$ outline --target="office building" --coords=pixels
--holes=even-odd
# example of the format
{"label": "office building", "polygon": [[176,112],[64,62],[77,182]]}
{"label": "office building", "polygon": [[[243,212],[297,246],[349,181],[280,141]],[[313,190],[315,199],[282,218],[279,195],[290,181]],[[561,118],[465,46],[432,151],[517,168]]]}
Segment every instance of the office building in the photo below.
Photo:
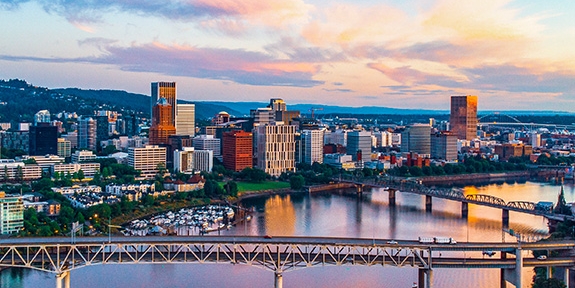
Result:
{"label": "office building", "polygon": [[132,147],[128,149],[128,165],[132,167],[136,170],[141,171],[141,177],[148,179],[153,179],[158,172],[158,164],[166,165],[166,148],[155,145],[148,145],[143,148],[136,148]]}
{"label": "office building", "polygon": [[199,135],[193,138],[193,147],[197,150],[209,150],[213,151],[213,156],[220,160],[221,161],[222,160],[221,149],[221,139],[216,138],[212,135]]}
{"label": "office building", "polygon": [[57,141],[57,154],[58,156],[66,158],[71,156],[71,142],[63,138],[58,138]]}
{"label": "office building", "polygon": [[212,118],[212,125],[216,126],[219,125],[226,123],[230,121],[230,117],[229,113],[225,112],[226,111],[221,111]]}
{"label": "office building", "polygon": [[110,128],[109,117],[106,115],[95,116],[96,124],[96,136],[97,146],[100,146],[101,141],[104,141],[109,139],[110,132]]}
{"label": "office building", "polygon": [[29,131],[2,131],[1,147],[8,149],[20,149],[29,154],[29,146],[30,142],[29,137]]}
{"label": "office building", "polygon": [[213,163],[214,153],[212,150],[194,150],[193,153],[193,166],[196,171],[202,171],[211,172],[213,167]]}
{"label": "office building", "polygon": [[58,133],[56,126],[51,126],[50,123],[41,122],[36,125],[30,127],[29,134],[29,155],[36,155],[57,154]]}
{"label": "office building", "polygon": [[24,208],[22,197],[11,196],[7,196],[4,192],[0,192],[0,234],[4,235],[16,233],[23,228],[23,224]]}
{"label": "office building", "polygon": [[181,135],[189,135],[193,137],[195,134],[195,104],[176,104],[176,120],[175,122],[176,134]]}
{"label": "office building", "polygon": [[273,176],[278,176],[285,172],[295,172],[295,140],[296,126],[292,125],[268,125],[262,125],[254,128],[256,132],[256,148],[257,168],[258,168]]}
{"label": "office building", "polygon": [[541,147],[541,134],[539,134],[536,132],[531,132],[530,137],[530,143],[532,147]]}
{"label": "office building", "polygon": [[20,161],[16,161],[12,159],[0,159],[0,181],[4,182],[16,180],[17,181],[27,181],[40,179],[42,176],[42,169],[39,165],[33,164],[29,164],[27,165]]}
{"label": "office building", "polygon": [[34,115],[34,125],[38,125],[38,123],[50,123],[50,118],[51,116],[48,110],[41,110]]}
{"label": "office building", "polygon": [[90,150],[78,150],[73,154],[71,156],[71,162],[74,163],[88,162],[92,161],[96,159],[96,155]]}
{"label": "office building", "polygon": [[415,153],[428,155],[431,154],[431,127],[427,124],[414,124],[407,127],[401,134],[401,152],[415,152]]}
{"label": "office building", "polygon": [[62,137],[66,140],[70,142],[70,145],[72,149],[74,149],[78,148],[78,133],[76,132],[69,132],[65,135],[62,135]]}
{"label": "office building", "polygon": [[253,164],[253,133],[237,130],[233,130],[235,131],[223,132],[223,164],[226,169],[236,171],[241,171],[246,168],[252,168]]}
{"label": "office building", "polygon": [[169,103],[171,107],[170,118],[172,122],[171,125],[175,127],[176,117],[176,107],[177,102],[176,89],[176,82],[155,82],[151,84],[151,106],[152,108],[151,115],[153,115],[153,108],[158,102],[162,98],[166,99],[167,103]]}
{"label": "office building", "polygon": [[451,96],[450,131],[455,133],[458,139],[465,140],[472,140],[476,138],[477,134],[477,108],[478,100],[477,96],[473,96],[468,95],[468,96]]}
{"label": "office building", "polygon": [[444,160],[449,161],[453,161],[458,159],[457,142],[457,137],[455,133],[449,132],[439,132],[431,135],[431,158]]}
{"label": "office building", "polygon": [[91,117],[81,116],[78,121],[78,148],[83,149],[96,150],[97,146],[97,134],[96,121]]}
{"label": "office building", "polygon": [[194,147],[183,147],[182,149],[178,149],[173,152],[173,162],[174,172],[179,173],[185,173],[190,174],[194,172],[194,163],[193,159],[194,155]]}
{"label": "office building", "polygon": [[152,119],[152,125],[149,131],[149,143],[152,145],[157,145],[161,144],[166,145],[168,144],[168,136],[176,134],[176,130],[172,116],[172,105],[164,98],[160,98],[156,104],[153,108]]}
{"label": "office building", "polygon": [[319,163],[323,163],[323,148],[324,144],[323,139],[324,130],[303,130],[301,133],[301,147],[303,162],[311,165],[315,162]]}
{"label": "office building", "polygon": [[532,145],[526,145],[522,143],[505,143],[503,144],[494,146],[494,153],[498,155],[500,160],[506,161],[513,157],[517,157],[528,156],[532,154]]}
{"label": "office building", "polygon": [[367,162],[371,161],[372,140],[371,136],[371,132],[367,131],[354,131],[347,133],[347,154],[352,156],[353,161],[362,161]]}

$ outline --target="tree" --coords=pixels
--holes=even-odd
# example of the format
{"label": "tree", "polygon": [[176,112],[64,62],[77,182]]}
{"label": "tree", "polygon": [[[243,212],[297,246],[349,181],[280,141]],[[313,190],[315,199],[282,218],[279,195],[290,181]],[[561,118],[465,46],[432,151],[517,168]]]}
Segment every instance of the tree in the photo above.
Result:
{"label": "tree", "polygon": [[238,187],[237,183],[233,181],[228,181],[224,186],[224,190],[225,190],[227,195],[231,196],[236,197],[238,193]]}
{"label": "tree", "polygon": [[85,178],[85,177],[84,173],[82,169],[80,169],[77,174],[77,179],[81,181]]}
{"label": "tree", "polygon": [[305,183],[305,180],[303,176],[299,175],[294,175],[290,177],[290,188],[293,190],[300,190],[304,187]]}
{"label": "tree", "polygon": [[554,278],[539,277],[535,277],[532,287],[533,288],[565,288],[567,287],[564,282],[558,279]]}

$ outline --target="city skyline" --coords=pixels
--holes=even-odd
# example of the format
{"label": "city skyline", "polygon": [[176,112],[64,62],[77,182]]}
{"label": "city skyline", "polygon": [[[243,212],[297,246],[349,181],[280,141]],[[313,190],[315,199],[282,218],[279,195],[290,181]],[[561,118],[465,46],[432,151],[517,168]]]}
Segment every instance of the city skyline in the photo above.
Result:
{"label": "city skyline", "polygon": [[289,103],[321,103],[344,106],[377,106],[449,110],[449,97],[453,95],[479,95],[480,110],[554,110],[575,112],[575,79],[575,52],[570,49],[575,33],[573,15],[575,5],[567,3],[542,3],[526,0],[506,1],[492,0],[486,1],[424,0],[403,3],[397,0],[373,1],[342,1],[335,3],[320,0],[254,1],[167,1],[162,5],[145,1],[116,0],[99,3],[88,1],[63,2],[0,0],[0,24],[9,28],[0,42],[0,79],[20,78],[38,86],[122,90],[149,95],[149,83],[161,81],[178,82],[178,99],[201,101],[265,101],[271,98],[282,98]]}

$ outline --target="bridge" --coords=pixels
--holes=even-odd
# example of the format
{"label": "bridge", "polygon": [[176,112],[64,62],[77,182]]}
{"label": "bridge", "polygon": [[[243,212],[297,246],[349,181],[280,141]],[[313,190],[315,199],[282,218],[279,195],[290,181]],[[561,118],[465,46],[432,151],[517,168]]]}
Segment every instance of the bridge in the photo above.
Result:
{"label": "bridge", "polygon": [[357,185],[358,193],[362,191],[364,186],[388,188],[389,198],[389,206],[396,206],[396,192],[404,192],[425,195],[425,199],[426,211],[432,211],[432,197],[462,202],[462,217],[466,218],[468,215],[468,205],[473,204],[497,208],[502,210],[502,219],[503,227],[508,227],[509,223],[509,211],[513,211],[517,212],[543,216],[549,219],[559,221],[567,221],[565,220],[575,221],[575,217],[571,216],[553,213],[552,211],[540,209],[535,203],[528,201],[513,201],[507,202],[500,198],[491,195],[479,194],[464,195],[462,189],[452,188],[434,188],[425,186],[414,181],[400,180],[396,180],[388,177],[384,178],[371,178],[358,180],[354,179],[352,175],[341,176],[348,177],[339,179],[339,181],[352,183]]}
{"label": "bridge", "polygon": [[[344,265],[410,267],[419,269],[418,280],[418,287],[433,287],[433,268],[501,268],[501,287],[505,287],[507,279],[521,288],[521,267],[547,267],[549,272],[551,267],[564,271],[563,275],[568,279],[569,270],[575,266],[575,258],[569,255],[538,260],[532,257],[525,257],[523,251],[543,250],[552,251],[563,251],[575,249],[575,241],[528,243],[489,243],[425,244],[414,241],[392,241],[383,239],[313,237],[210,236],[172,237],[88,237],[79,238],[72,244],[69,238],[56,237],[48,238],[11,238],[3,240],[0,244],[0,267],[16,267],[34,269],[56,274],[56,288],[70,287],[70,271],[84,267],[95,265],[118,264],[145,264],[158,263],[169,264],[210,263],[250,265],[274,272],[276,288],[283,287],[282,273],[292,270],[325,265]],[[486,250],[502,252],[500,258],[458,255],[462,253],[446,253],[454,256],[441,257],[441,251],[460,252]]]}

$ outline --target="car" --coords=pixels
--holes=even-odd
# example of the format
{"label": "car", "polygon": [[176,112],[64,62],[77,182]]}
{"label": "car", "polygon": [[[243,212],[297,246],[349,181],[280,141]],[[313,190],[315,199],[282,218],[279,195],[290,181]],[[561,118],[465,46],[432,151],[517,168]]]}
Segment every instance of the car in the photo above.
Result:
{"label": "car", "polygon": [[390,240],[386,242],[387,244],[396,245],[398,244],[398,242],[394,240]]}
{"label": "car", "polygon": [[485,251],[483,251],[482,254],[485,255],[489,256],[490,257],[494,256],[496,253],[495,251],[487,250]]}
{"label": "car", "polygon": [[541,255],[536,258],[539,260],[546,260],[547,258],[547,256],[545,255]]}
{"label": "car", "polygon": [[265,235],[264,238],[267,239],[271,239],[274,238],[270,235]]}

